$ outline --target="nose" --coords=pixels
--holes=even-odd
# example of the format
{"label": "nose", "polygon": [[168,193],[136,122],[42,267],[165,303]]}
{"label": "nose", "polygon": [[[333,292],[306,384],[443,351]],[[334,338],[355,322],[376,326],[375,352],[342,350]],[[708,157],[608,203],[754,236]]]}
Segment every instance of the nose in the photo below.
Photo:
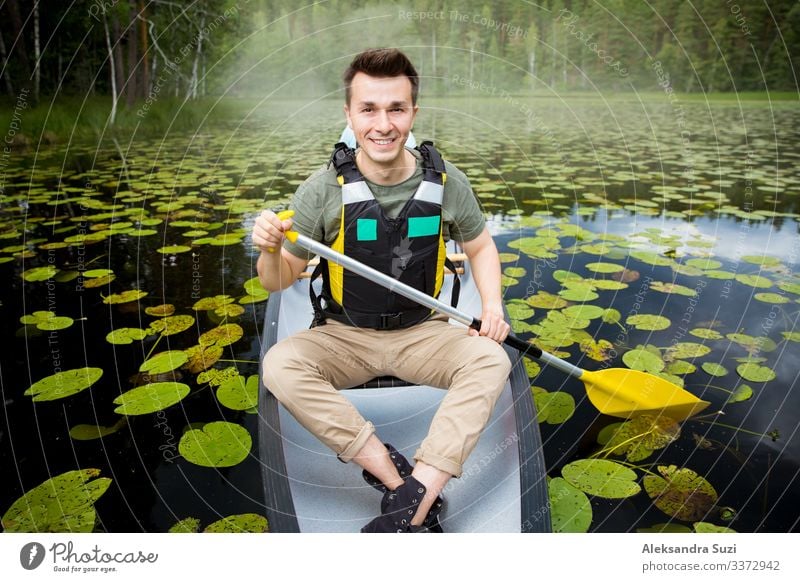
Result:
{"label": "nose", "polygon": [[388,133],[391,129],[391,122],[387,110],[381,110],[378,114],[375,124],[375,128],[382,133]]}

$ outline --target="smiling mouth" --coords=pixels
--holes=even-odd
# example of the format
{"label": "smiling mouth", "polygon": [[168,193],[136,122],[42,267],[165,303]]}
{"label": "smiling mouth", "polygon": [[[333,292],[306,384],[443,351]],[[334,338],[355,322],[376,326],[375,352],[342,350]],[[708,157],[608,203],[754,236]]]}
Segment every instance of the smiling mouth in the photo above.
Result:
{"label": "smiling mouth", "polygon": [[370,138],[370,142],[371,141],[377,145],[388,145],[394,142],[396,138],[386,139],[382,139]]}

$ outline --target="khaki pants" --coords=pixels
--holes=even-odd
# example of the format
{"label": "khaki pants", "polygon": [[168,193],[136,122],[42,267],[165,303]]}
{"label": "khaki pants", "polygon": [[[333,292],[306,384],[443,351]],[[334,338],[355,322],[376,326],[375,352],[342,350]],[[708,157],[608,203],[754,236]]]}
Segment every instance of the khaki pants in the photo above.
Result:
{"label": "khaki pants", "polygon": [[413,457],[456,477],[461,475],[463,463],[474,448],[504,386],[511,367],[511,362],[501,345],[488,338],[470,336],[465,328],[448,323],[446,316],[435,315],[429,320],[405,329],[381,330],[358,328],[329,319],[325,325],[302,331],[279,342],[268,351],[263,362],[263,380],[265,385],[294,417],[302,425],[336,453],[341,460],[349,463],[376,430],[338,390],[363,384],[376,376],[391,375],[411,383],[448,389],[433,419],[428,434]]}

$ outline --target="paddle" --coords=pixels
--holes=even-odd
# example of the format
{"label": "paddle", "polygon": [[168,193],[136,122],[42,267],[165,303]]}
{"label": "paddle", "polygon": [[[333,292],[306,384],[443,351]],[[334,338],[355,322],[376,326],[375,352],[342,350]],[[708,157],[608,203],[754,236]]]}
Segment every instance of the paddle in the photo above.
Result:
{"label": "paddle", "polygon": [[[583,382],[590,401],[600,412],[612,416],[625,418],[648,413],[663,414],[677,420],[684,420],[705,409],[710,403],[699,399],[687,391],[658,376],[635,370],[614,368],[591,372],[582,369],[552,355],[527,342],[509,334],[504,343],[518,350],[524,355],[537,359]],[[314,253],[417,303],[443,314],[471,328],[480,330],[481,321],[393,278],[338,252],[299,233],[290,230],[285,233],[287,239]],[[278,214],[282,220],[291,217],[292,211],[286,211]]]}

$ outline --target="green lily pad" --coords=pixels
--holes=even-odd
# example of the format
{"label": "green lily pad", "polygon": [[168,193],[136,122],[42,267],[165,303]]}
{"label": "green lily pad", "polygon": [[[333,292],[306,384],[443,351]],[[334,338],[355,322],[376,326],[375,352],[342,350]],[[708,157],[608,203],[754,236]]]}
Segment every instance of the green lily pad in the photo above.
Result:
{"label": "green lily pad", "polygon": [[217,397],[221,404],[230,409],[235,410],[248,410],[257,407],[258,401],[259,377],[256,375],[251,375],[245,379],[243,376],[233,378],[222,383],[217,390]]}
{"label": "green lily pad", "polygon": [[561,477],[556,477],[548,481],[548,493],[550,502],[552,531],[558,533],[584,533],[588,531],[592,520],[592,509],[590,501],[584,492],[578,489]]}
{"label": "green lily pad", "polygon": [[716,260],[709,259],[705,258],[694,258],[686,261],[685,264],[705,271],[717,269],[722,266],[722,263]]}
{"label": "green lily pad", "polygon": [[774,304],[784,304],[789,303],[792,301],[784,295],[778,293],[770,292],[763,292],[759,293],[755,293],[753,297],[757,300],[762,302]]}
{"label": "green lily pad", "polygon": [[141,364],[139,371],[155,375],[165,373],[176,369],[186,363],[189,359],[186,353],[180,350],[172,350],[159,353],[153,356]]}
{"label": "green lily pad", "polygon": [[192,250],[190,246],[182,245],[171,245],[169,246],[165,246],[155,250],[162,254],[178,254],[188,252]]}
{"label": "green lily pad", "polygon": [[511,319],[518,320],[525,320],[534,316],[534,310],[528,306],[528,304],[520,300],[514,300],[506,302],[506,308]]}
{"label": "green lily pad", "polygon": [[637,348],[623,354],[622,359],[627,367],[636,370],[653,373],[662,371],[665,367],[665,363],[661,357],[645,349]]}
{"label": "green lily pad", "polygon": [[507,267],[503,270],[503,274],[509,277],[516,278],[521,278],[526,276],[527,272],[525,268],[519,267]]}
{"label": "green lily pad", "polygon": [[139,341],[144,339],[149,334],[146,330],[138,328],[120,328],[107,334],[105,340],[112,344],[123,345],[131,344],[134,340]]}
{"label": "green lily pad", "polygon": [[199,339],[199,344],[205,346],[213,344],[223,347],[231,344],[237,341],[243,336],[244,332],[242,328],[237,324],[226,324],[217,327],[201,335]]}
{"label": "green lily pad", "polygon": [[724,336],[716,330],[705,328],[695,328],[689,331],[689,333],[694,336],[703,339],[718,340],[723,338]]}
{"label": "green lily pad", "polygon": [[736,274],[735,277],[736,280],[746,285],[757,288],[768,288],[772,286],[772,281],[765,277],[759,275],[747,274]]}
{"label": "green lily pad", "polygon": [[24,280],[30,282],[39,282],[47,280],[53,277],[57,274],[59,269],[51,265],[33,268],[25,271],[21,275]]}
{"label": "green lily pad", "polygon": [[80,424],[75,426],[70,429],[69,434],[72,439],[80,441],[86,441],[99,439],[117,432],[127,424],[126,418],[123,418],[110,427],[96,425],[84,424]]}
{"label": "green lily pad", "polygon": [[574,399],[570,394],[563,392],[548,392],[543,389],[539,388],[533,392],[537,411],[537,419],[540,424],[545,423],[555,425],[564,423],[575,413],[575,403]]}
{"label": "green lily pad", "polygon": [[186,365],[189,372],[194,373],[198,373],[209,368],[217,362],[223,356],[223,346],[215,344],[209,345],[197,345],[186,349],[185,353],[188,359]]}
{"label": "green lily pad", "polygon": [[168,533],[197,533],[200,529],[200,520],[196,518],[188,517],[177,522],[171,527],[169,528]]}
{"label": "green lily pad", "polygon": [[735,278],[735,274],[727,271],[715,270],[705,271],[704,276],[707,278],[722,280],[729,280]]}
{"label": "green lily pad", "polygon": [[650,289],[669,294],[675,294],[684,296],[693,297],[698,294],[695,290],[678,284],[655,281],[650,284]]}
{"label": "green lily pad", "polygon": [[201,373],[197,377],[197,381],[199,384],[203,384],[207,383],[212,386],[217,387],[228,381],[241,377],[236,367],[232,366],[224,369],[213,368]]}
{"label": "green lily pad", "polygon": [[564,299],[577,302],[592,301],[598,298],[598,294],[593,291],[593,286],[584,285],[578,286],[577,285],[570,288],[564,289],[557,294]]}
{"label": "green lily pad", "polygon": [[269,531],[268,522],[266,518],[260,515],[251,513],[228,516],[223,518],[210,524],[204,529],[204,533],[264,533]]}
{"label": "green lily pad", "polygon": [[695,365],[690,363],[683,360],[675,360],[668,365],[665,370],[668,373],[674,375],[685,375],[690,374],[695,372],[697,368]]}
{"label": "green lily pad", "polygon": [[616,462],[599,459],[580,459],[563,467],[562,472],[563,477],[572,485],[578,489],[588,494],[611,499],[627,498],[637,494],[642,490],[636,481],[637,476],[634,471]]}
{"label": "green lily pad", "polygon": [[684,521],[696,521],[701,519],[712,509],[718,498],[716,491],[707,480],[688,468],[681,468],[672,465],[658,467],[658,471],[663,477],[652,475],[645,476],[643,482],[645,490],[659,509],[671,517]]}
{"label": "green lily pad", "polygon": [[669,347],[667,353],[671,359],[681,359],[702,357],[711,352],[711,348],[704,345],[692,342],[679,342]]}
{"label": "green lily pad", "polygon": [[711,362],[706,362],[701,365],[701,367],[704,371],[709,374],[716,377],[720,377],[724,376],[728,374],[728,370],[720,364]]}
{"label": "green lily pad", "polygon": [[245,312],[245,309],[240,305],[234,304],[230,304],[221,307],[213,311],[214,314],[220,317],[231,317],[229,318],[237,317]]}
{"label": "green lily pad", "polygon": [[158,333],[164,336],[171,336],[190,328],[195,322],[195,317],[188,315],[176,315],[162,318],[151,322],[149,327],[153,332]]}
{"label": "green lily pad", "polygon": [[22,316],[20,322],[27,325],[33,325],[38,329],[46,331],[54,331],[68,328],[75,322],[72,318],[65,316],[58,316],[54,313],[49,311],[36,311],[31,314]]}
{"label": "green lily pad", "polygon": [[675,420],[663,415],[651,415],[645,414],[617,424],[615,429],[609,433],[602,431],[598,438],[598,442],[603,445],[603,452],[607,454],[624,455],[629,462],[635,463],[647,458],[656,450],[662,449],[678,439],[680,435],[680,426]]}
{"label": "green lily pad", "polygon": [[711,533],[715,534],[724,533],[739,533],[734,530],[730,528],[724,526],[720,526],[705,522],[697,522],[693,524],[694,530],[697,533]]}
{"label": "green lily pad", "polygon": [[186,384],[175,382],[158,382],[137,387],[122,394],[114,399],[113,403],[118,405],[114,412],[118,414],[129,415],[140,415],[160,411],[179,402],[190,393],[190,388]]}
{"label": "green lily pad", "polygon": [[111,483],[111,479],[100,476],[100,469],[91,468],[70,471],[52,478],[31,489],[13,503],[2,517],[2,526],[7,533],[51,532],[56,533],[88,533],[94,530],[96,518],[94,504],[106,491]]}
{"label": "green lily pad", "polygon": [[595,289],[606,290],[620,290],[625,289],[629,286],[626,283],[619,281],[608,279],[596,279],[592,281],[592,283]]}
{"label": "green lily pad", "polygon": [[113,274],[113,271],[109,269],[94,269],[88,270],[83,272],[83,276],[87,278],[94,278],[105,277]]}
{"label": "green lily pad", "polygon": [[636,314],[638,315],[629,316],[625,322],[628,325],[632,325],[636,330],[657,331],[666,329],[672,324],[668,318],[662,316],[646,314]]}
{"label": "green lily pad", "polygon": [[50,401],[74,395],[92,386],[103,374],[103,370],[99,368],[85,367],[86,368],[74,369],[60,372],[37,381],[23,393],[27,396],[33,396],[33,402]]}
{"label": "green lily pad", "polygon": [[750,385],[742,384],[737,387],[734,390],[727,400],[726,404],[736,403],[748,400],[752,397],[753,391]]}
{"label": "green lily pad", "polygon": [[773,380],[776,378],[776,374],[771,368],[753,363],[743,363],[738,366],[736,370],[739,375],[746,380],[753,382],[765,382]]}
{"label": "green lily pad", "polygon": [[659,524],[656,524],[652,526],[644,528],[637,528],[636,533],[692,533],[692,530],[688,527],[680,524],[672,523],[663,523]]}
{"label": "green lily pad", "polygon": [[216,296],[202,298],[195,303],[192,308],[197,311],[214,310],[233,302],[234,298],[227,295],[218,295]]}
{"label": "green lily pad", "polygon": [[782,281],[777,284],[780,289],[793,294],[800,295],[800,283],[796,282]]}
{"label": "green lily pad", "polygon": [[781,261],[776,257],[769,256],[763,255],[746,255],[741,257],[741,260],[745,262],[767,268],[770,267],[776,267],[781,265]]}
{"label": "green lily pad", "polygon": [[248,431],[240,425],[222,421],[206,423],[201,429],[191,429],[184,433],[179,442],[179,452],[188,461],[201,466],[210,467],[228,467],[236,465],[244,460],[251,450],[252,440]]}
{"label": "green lily pad", "polygon": [[560,297],[543,291],[541,291],[536,294],[528,298],[524,301],[535,308],[548,309],[559,309],[568,305],[567,301]]}
{"label": "green lily pad", "polygon": [[609,308],[604,310],[602,317],[602,322],[610,324],[618,324],[621,320],[622,317],[620,311],[612,308]]}
{"label": "green lily pad", "polygon": [[796,342],[800,343],[800,332],[789,332],[783,331],[785,332],[781,332],[781,333],[785,340]]}
{"label": "green lily pad", "polygon": [[607,311],[601,307],[593,305],[573,305],[562,310],[563,314],[570,318],[578,320],[589,320],[603,317]]}
{"label": "green lily pad", "polygon": [[103,298],[103,304],[119,304],[136,301],[148,295],[148,293],[140,290],[132,289],[117,294],[113,294]]}
{"label": "green lily pad", "polygon": [[152,316],[159,317],[164,317],[171,316],[175,311],[175,306],[171,304],[161,304],[163,305],[153,306],[145,308],[145,313]]}
{"label": "green lily pad", "polygon": [[589,263],[585,265],[587,269],[593,272],[606,274],[610,273],[621,272],[625,270],[624,266],[616,264],[603,262],[597,262],[593,263]]}
{"label": "green lily pad", "polygon": [[769,352],[773,351],[777,348],[777,344],[770,338],[766,336],[752,336],[741,333],[731,333],[726,335],[727,338],[743,347],[752,355],[761,352]]}

